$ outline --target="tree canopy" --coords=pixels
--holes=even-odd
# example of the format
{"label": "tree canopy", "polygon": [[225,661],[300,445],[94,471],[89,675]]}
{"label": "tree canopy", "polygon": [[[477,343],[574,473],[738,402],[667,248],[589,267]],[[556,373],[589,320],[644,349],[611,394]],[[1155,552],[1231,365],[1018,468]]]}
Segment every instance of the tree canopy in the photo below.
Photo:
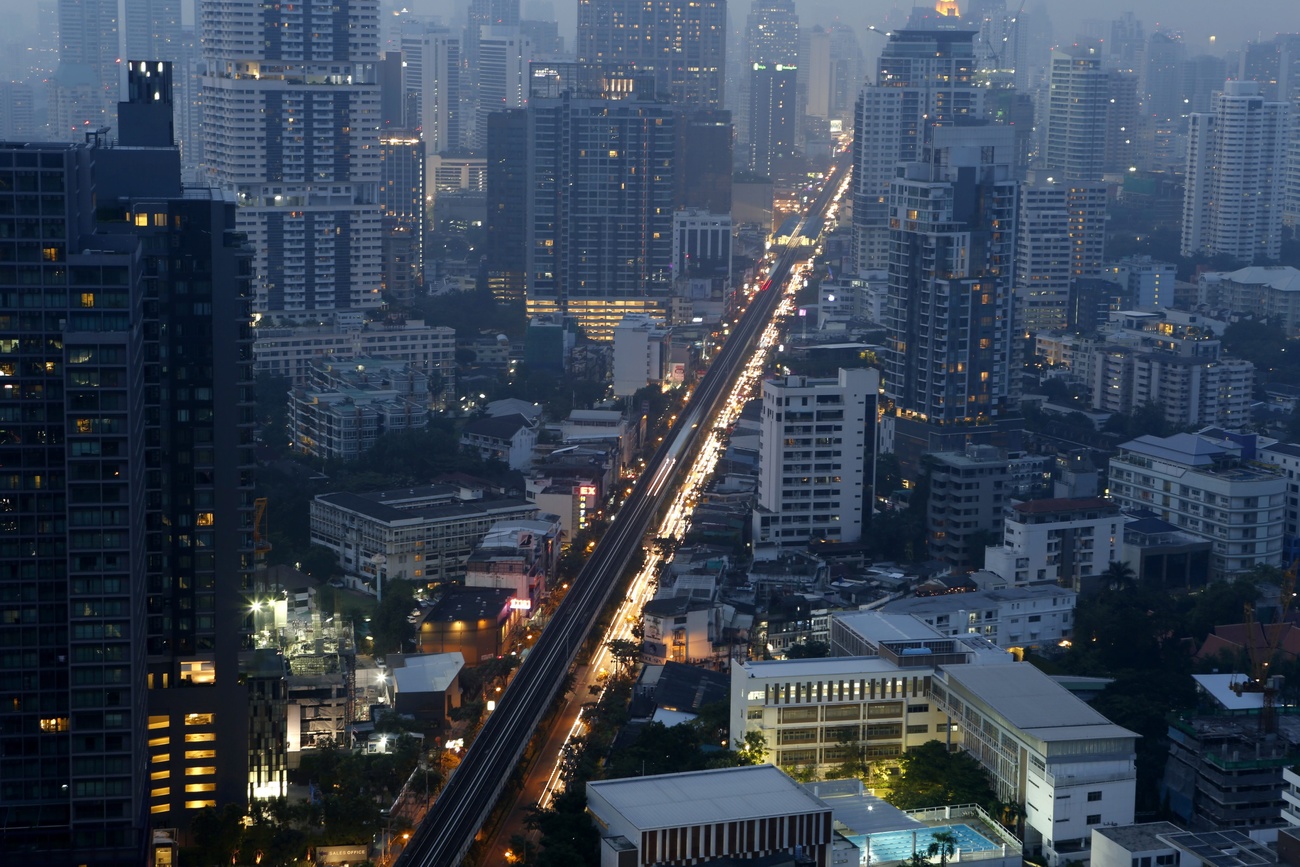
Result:
{"label": "tree canopy", "polygon": [[963,751],[951,752],[943,741],[934,740],[908,750],[900,758],[901,775],[886,798],[892,804],[900,809],[907,810],[946,805],[975,803],[991,811],[995,810],[998,802],[987,772],[974,757]]}

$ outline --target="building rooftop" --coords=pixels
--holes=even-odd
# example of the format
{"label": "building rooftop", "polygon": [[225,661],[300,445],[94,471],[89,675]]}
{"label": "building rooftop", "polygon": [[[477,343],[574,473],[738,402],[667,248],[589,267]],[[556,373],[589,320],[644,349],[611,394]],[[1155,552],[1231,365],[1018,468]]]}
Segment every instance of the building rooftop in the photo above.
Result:
{"label": "building rooftop", "polygon": [[1073,590],[1052,583],[1032,586],[1018,586],[961,593],[951,593],[925,597],[915,597],[893,600],[880,609],[890,614],[901,614],[914,615],[949,612],[985,607],[989,604],[1008,602],[1024,602],[1050,599],[1054,597],[1068,598],[1071,608],[1077,595]]}
{"label": "building rooftop", "polygon": [[1290,266],[1250,266],[1230,272],[1219,272],[1216,276],[1241,284],[1262,284],[1281,291],[1300,291],[1300,270]]}
{"label": "building rooftop", "polygon": [[1044,741],[1077,740],[1100,738],[1138,738],[1137,734],[1112,723],[1101,714],[1031,664],[1018,662],[1014,668],[964,665],[946,666],[942,670],[947,681],[958,683],[981,700],[993,711],[1016,729]]}
{"label": "building rooftop", "polygon": [[1092,832],[1111,840],[1129,852],[1133,853],[1160,849],[1171,848],[1161,837],[1163,835],[1183,833],[1181,829],[1167,821],[1116,826],[1103,826],[1095,827]]}
{"label": "building rooftop", "polygon": [[811,814],[829,812],[828,807],[774,765],[761,765],[642,777],[588,782],[588,794],[597,796],[640,830],[712,824],[769,817]]}
{"label": "building rooftop", "polygon": [[536,510],[536,504],[514,498],[461,500],[449,498],[413,508],[399,508],[389,503],[401,501],[396,499],[387,499],[388,493],[357,494],[349,492],[337,492],[318,495],[317,500],[358,514],[376,521],[391,523],[421,523],[440,519],[491,513]]}
{"label": "building rooftop", "polygon": [[515,413],[501,416],[488,416],[467,422],[462,429],[463,435],[472,435],[501,440],[511,440],[520,429],[532,428],[534,423],[521,414]]}
{"label": "building rooftop", "polygon": [[446,692],[455,681],[465,662],[463,653],[454,652],[431,654],[390,654],[385,658],[393,674],[397,692]]}
{"label": "building rooftop", "polygon": [[1021,515],[1037,515],[1060,512],[1074,512],[1100,510],[1111,512],[1118,512],[1118,506],[1111,501],[1103,498],[1054,498],[1048,499],[1033,500],[1012,505],[1012,510]]}
{"label": "building rooftop", "polygon": [[884,658],[872,656],[868,657],[830,657],[798,659],[753,661],[741,663],[738,669],[745,671],[749,677],[776,678],[798,678],[834,676],[854,677],[874,673],[893,673],[899,671],[896,666]]}
{"label": "building rooftop", "polygon": [[424,619],[425,622],[445,622],[495,620],[507,606],[514,592],[510,589],[490,588],[457,588],[450,589],[430,608]]}
{"label": "building rooftop", "polygon": [[[846,627],[863,638],[875,644],[885,641],[941,639],[945,637],[931,626],[911,616],[911,611],[892,609],[888,611],[837,612],[832,616]],[[927,600],[905,600],[910,602]]]}
{"label": "building rooftop", "polygon": [[1279,863],[1277,853],[1238,830],[1177,833],[1164,835],[1164,839],[1175,848],[1197,859],[1200,863],[1214,867],[1252,867]]}

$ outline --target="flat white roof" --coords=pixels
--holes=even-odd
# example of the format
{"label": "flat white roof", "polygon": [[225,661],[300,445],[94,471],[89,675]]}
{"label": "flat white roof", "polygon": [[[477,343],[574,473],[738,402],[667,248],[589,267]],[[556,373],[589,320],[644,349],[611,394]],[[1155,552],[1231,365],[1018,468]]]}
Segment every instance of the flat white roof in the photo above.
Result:
{"label": "flat white roof", "polygon": [[[746,672],[750,678],[803,678],[823,676],[863,676],[873,673],[896,673],[902,670],[884,658],[873,656],[831,657],[743,662],[736,670]],[[740,677],[738,672],[732,678]]]}
{"label": "flat white roof", "polygon": [[958,683],[968,692],[978,698],[1016,729],[1044,741],[1077,740],[1104,738],[1139,737],[1135,733],[1114,724],[1101,714],[1030,663],[1016,663],[1013,667],[966,665],[944,666],[943,671],[949,684]]}
{"label": "flat white roof", "polygon": [[1250,680],[1246,675],[1238,673],[1227,674],[1193,674],[1193,678],[1203,690],[1227,710],[1237,710],[1258,709],[1263,706],[1263,694],[1259,692],[1244,692],[1239,695],[1234,691],[1233,686]]}
{"label": "flat white roof", "polygon": [[392,670],[397,692],[442,692],[449,688],[464,665],[464,657],[460,651],[434,654],[408,655],[403,656],[403,665]]}
{"label": "flat white roof", "polygon": [[829,812],[829,808],[774,765],[761,765],[654,776],[588,782],[591,809],[599,815],[600,802],[607,804],[640,830],[711,824],[768,817]]}
{"label": "flat white roof", "polygon": [[934,628],[907,613],[901,613],[878,611],[859,611],[861,612],[834,613],[833,617],[850,629],[867,640],[877,644],[884,641],[941,639],[946,637]]}

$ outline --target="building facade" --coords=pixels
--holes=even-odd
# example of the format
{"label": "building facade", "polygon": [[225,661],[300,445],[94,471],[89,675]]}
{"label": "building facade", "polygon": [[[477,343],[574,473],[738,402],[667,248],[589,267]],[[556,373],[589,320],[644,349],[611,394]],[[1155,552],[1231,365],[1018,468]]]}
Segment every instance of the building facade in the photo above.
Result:
{"label": "building facade", "polygon": [[1190,118],[1181,250],[1183,256],[1226,254],[1244,264],[1280,258],[1290,108],[1287,102],[1266,101],[1257,82],[1228,81],[1213,102],[1213,113],[1193,113]]}
{"label": "building facade", "polygon": [[1018,185],[1012,173],[1014,132],[1005,128],[941,127],[933,131],[933,143],[893,181],[889,191],[890,251],[886,316],[887,344],[883,357],[885,392],[899,414],[937,425],[968,423],[1005,414],[1011,389],[1012,283]]}
{"label": "building facade", "polygon": [[859,272],[885,269],[890,261],[890,187],[897,163],[921,159],[922,149],[930,143],[932,127],[961,119],[982,117],[984,92],[975,82],[974,31],[959,27],[957,18],[936,17],[917,6],[905,27],[892,33],[879,58],[874,83],[862,87],[856,102],[853,147],[853,230],[855,259]]}
{"label": "building facade", "polygon": [[1007,509],[1001,545],[986,549],[984,565],[986,569],[1017,585],[1046,581],[1074,591],[1093,590],[1096,577],[1102,574],[1112,562],[1121,560],[1123,518],[1117,505],[1101,498],[1033,500],[1015,504]]}
{"label": "building facade", "polygon": [[1122,444],[1118,455],[1110,459],[1109,484],[1110,497],[1125,510],[1148,510],[1177,528],[1212,542],[1211,579],[1226,579],[1260,565],[1281,566],[1285,523],[1287,480],[1281,471],[1257,461],[1253,442],[1214,441],[1190,433],[1161,438],[1148,435]]}
{"label": "building facade", "polygon": [[315,311],[378,306],[381,275],[381,209],[378,201],[380,97],[377,80],[379,27],[378,0],[313,0],[291,4],[265,4],[257,0],[231,0],[199,6],[208,74],[203,78],[204,152],[211,183],[236,195],[241,226],[255,249],[255,311],[302,318]]}
{"label": "building facade", "polygon": [[874,438],[875,424],[874,401],[879,389],[879,371],[865,369],[840,370],[837,379],[817,379],[794,376],[764,382],[759,448],[760,469],[757,502],[753,518],[755,544],[802,547],[812,540],[855,542],[861,537],[867,484],[865,455],[869,435]]}

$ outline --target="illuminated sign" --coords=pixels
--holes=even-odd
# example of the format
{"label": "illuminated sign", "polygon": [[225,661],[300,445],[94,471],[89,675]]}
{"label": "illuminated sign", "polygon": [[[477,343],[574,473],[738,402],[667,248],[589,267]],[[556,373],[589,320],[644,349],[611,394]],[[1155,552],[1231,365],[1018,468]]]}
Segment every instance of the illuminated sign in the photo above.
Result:
{"label": "illuminated sign", "polygon": [[527,599],[512,598],[509,605],[510,609],[515,610],[527,611],[531,609],[531,601]]}
{"label": "illuminated sign", "polygon": [[595,496],[596,492],[596,486],[584,485],[579,488],[580,496]]}

